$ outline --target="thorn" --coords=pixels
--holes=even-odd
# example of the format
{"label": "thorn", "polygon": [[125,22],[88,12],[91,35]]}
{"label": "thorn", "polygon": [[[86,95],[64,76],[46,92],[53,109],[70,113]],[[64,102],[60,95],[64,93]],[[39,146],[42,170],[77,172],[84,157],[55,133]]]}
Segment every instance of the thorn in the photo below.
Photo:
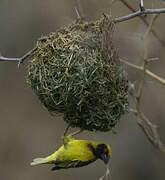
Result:
{"label": "thorn", "polygon": [[[140,4],[139,5],[141,13],[142,12],[146,11],[145,10],[143,2],[143,0],[141,0]],[[147,14],[144,14],[143,17],[147,17]]]}
{"label": "thorn", "polygon": [[139,6],[141,11],[144,12],[145,10],[143,2],[143,0],[141,0]]}
{"label": "thorn", "polygon": [[18,65],[18,70],[20,67],[21,62],[22,64],[22,59],[21,58],[18,62],[17,67]]}

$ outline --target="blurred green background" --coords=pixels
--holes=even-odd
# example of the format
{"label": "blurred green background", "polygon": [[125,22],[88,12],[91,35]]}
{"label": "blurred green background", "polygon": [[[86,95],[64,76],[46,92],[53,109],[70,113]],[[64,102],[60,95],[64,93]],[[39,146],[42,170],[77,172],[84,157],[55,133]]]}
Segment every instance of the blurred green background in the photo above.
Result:
{"label": "blurred green background", "polygon": [[[50,171],[50,165],[46,166],[30,167],[30,163],[34,157],[46,156],[55,151],[61,144],[61,137],[66,126],[65,122],[60,118],[51,117],[47,110],[43,108],[35,95],[27,85],[25,81],[27,61],[18,69],[16,63],[6,62],[0,62],[0,179],[3,180],[49,180],[98,179],[106,171],[103,163],[99,160],[92,164],[82,168],[74,169],[62,170],[54,172]],[[77,18],[74,8],[77,4],[78,0],[15,0],[0,0],[0,51],[3,56],[12,57],[19,57],[35,46],[36,40],[41,36],[57,29],[70,23]],[[111,171],[112,179],[117,180],[125,179],[130,180],[165,180],[165,158],[160,152],[151,145],[139,127],[136,123],[136,119],[133,115],[129,114],[121,118],[120,123],[116,129],[118,133],[115,135],[110,132],[104,133],[98,133],[84,132],[76,137],[82,139],[94,140],[109,143],[112,148]],[[142,36],[146,30],[146,26],[138,18],[117,24],[114,41],[121,57],[125,57],[135,64],[142,65],[143,49],[143,45]],[[165,123],[164,119],[165,115],[165,87],[158,82],[148,77],[145,84],[142,105],[143,110],[150,119],[159,126],[159,131],[162,141],[165,141]],[[120,1],[116,1],[111,7],[110,0],[79,0],[80,9],[86,20],[95,20],[99,18],[103,12],[108,13],[111,11],[112,16],[117,17],[131,13]],[[161,76],[165,78],[165,60],[164,49],[158,41],[151,35],[148,37],[149,47],[149,57],[160,57],[159,61],[154,62],[149,65],[149,69]],[[155,23],[154,27],[160,35],[161,39],[165,41],[165,24],[164,22],[165,14],[161,14]],[[128,73],[130,81],[138,83],[141,73],[134,69],[123,66]],[[145,0],[146,7],[160,7],[159,0]],[[138,10],[138,1],[127,0]],[[150,19],[151,15],[146,18]]]}

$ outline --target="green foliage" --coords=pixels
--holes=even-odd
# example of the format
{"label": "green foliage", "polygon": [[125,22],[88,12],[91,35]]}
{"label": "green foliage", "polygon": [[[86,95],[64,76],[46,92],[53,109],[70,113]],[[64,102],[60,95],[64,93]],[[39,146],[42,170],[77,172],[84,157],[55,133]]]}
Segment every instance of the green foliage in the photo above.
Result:
{"label": "green foliage", "polygon": [[93,131],[93,130],[106,131],[111,130],[117,123],[120,118],[120,116],[126,112],[128,103],[127,98],[128,83],[120,64],[117,53],[113,46],[112,37],[114,26],[109,17],[105,16],[100,20],[94,23],[80,22],[76,22],[67,27],[66,27],[48,35],[40,38],[37,43],[37,50],[28,66],[28,72],[27,81],[34,91],[42,103],[48,110],[51,114],[62,113],[64,114],[64,120],[73,127],[80,127],[80,128]]}

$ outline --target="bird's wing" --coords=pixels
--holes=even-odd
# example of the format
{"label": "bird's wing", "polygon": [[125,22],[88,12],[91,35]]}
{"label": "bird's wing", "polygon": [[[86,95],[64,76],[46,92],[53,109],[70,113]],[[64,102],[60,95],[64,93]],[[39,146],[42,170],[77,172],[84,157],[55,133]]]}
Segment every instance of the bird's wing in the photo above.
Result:
{"label": "bird's wing", "polygon": [[56,151],[56,160],[62,162],[77,161],[77,160],[81,162],[86,162],[95,160],[96,158],[91,149],[89,146],[89,141],[83,140],[74,140],[69,142],[67,147],[66,149],[63,145],[58,151],[57,153]]}
{"label": "bird's wing", "polygon": [[69,161],[61,162],[57,163],[59,162],[55,162],[55,166],[51,169],[52,171],[62,169],[75,168],[84,166],[89,164],[95,161],[96,160],[92,160],[84,162],[77,160],[73,160],[75,161]]}
{"label": "bird's wing", "polygon": [[96,158],[91,149],[89,145],[89,141],[83,140],[73,140],[68,143],[67,147],[66,149],[63,145],[56,153],[56,157],[54,160],[53,164],[55,164],[55,167],[52,168],[52,170],[64,169],[71,168],[79,167],[87,165],[90,163],[95,161],[96,159]]}

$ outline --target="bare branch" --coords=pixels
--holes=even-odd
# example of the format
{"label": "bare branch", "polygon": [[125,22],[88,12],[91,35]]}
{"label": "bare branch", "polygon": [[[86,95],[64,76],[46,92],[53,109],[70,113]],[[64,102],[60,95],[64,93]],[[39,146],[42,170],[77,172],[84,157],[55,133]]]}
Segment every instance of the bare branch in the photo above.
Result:
{"label": "bare branch", "polygon": [[165,8],[162,8],[158,9],[146,9],[143,11],[139,10],[134,13],[121,17],[117,18],[114,19],[115,24],[116,23],[122,22],[128,20],[129,20],[138,16],[149,14],[156,14],[165,13]]}
{"label": "bare branch", "polygon": [[[141,17],[142,15],[149,14],[156,14],[165,13],[165,8],[155,9],[147,9],[141,10],[141,9],[135,12],[133,11],[135,11],[125,0],[121,0],[121,2],[123,2],[130,10],[134,12],[134,13],[121,17],[117,18],[116,17],[113,21],[116,23],[121,22],[134,18],[138,16],[142,18],[143,22],[147,25],[148,25],[148,22]],[[7,61],[14,62],[18,62],[18,66],[28,57],[35,51],[38,49],[35,47],[23,56],[19,58],[9,58],[1,56],[0,57],[0,61]],[[156,33],[155,31],[151,30],[154,35],[161,43],[165,48],[165,44],[159,37]],[[76,13],[78,17],[78,18],[82,18],[80,14],[80,13],[76,7],[75,9]],[[77,3],[79,4],[79,0]]]}
{"label": "bare branch", "polygon": [[74,136],[81,133],[83,130],[81,129],[79,130],[74,132],[68,135],[70,136]]}
{"label": "bare branch", "polygon": [[163,0],[159,0],[160,4],[164,7],[165,7],[165,1]]}
{"label": "bare branch", "polygon": [[70,125],[68,125],[65,130],[64,133],[64,137],[67,136],[74,136],[82,132],[84,130],[81,129],[72,133],[68,135],[67,134],[68,131],[70,127]]}
{"label": "bare branch", "polygon": [[144,63],[143,69],[142,76],[138,90],[138,91],[135,101],[136,99],[136,102],[137,116],[140,121],[141,117],[141,100],[143,89],[146,76],[146,72],[148,61],[147,63],[148,55],[148,51],[147,38],[149,34],[152,27],[153,23],[155,19],[155,16],[152,17],[154,18],[152,18],[148,27],[145,34],[144,35],[143,40],[144,38],[144,53],[143,57]]}
{"label": "bare branch", "polygon": [[142,118],[141,117],[141,100],[143,89],[146,76],[146,69],[147,63],[145,59],[144,60],[144,65],[143,69],[142,78],[138,89],[138,93],[136,97],[136,106],[138,115],[138,119]]}
{"label": "bare branch", "polygon": [[141,100],[143,89],[146,76],[146,73],[148,61],[147,62],[148,56],[148,51],[147,38],[149,34],[152,27],[153,23],[156,18],[156,16],[152,16],[154,17],[152,18],[150,23],[147,29],[145,34],[144,35],[144,58],[143,56],[144,63],[142,76],[140,84],[138,89],[138,93],[136,97],[136,104],[138,116],[139,120],[141,117]]}
{"label": "bare branch", "polygon": [[[157,148],[163,153],[165,154],[165,147],[163,143],[161,141],[157,130],[157,126],[152,123],[142,112],[141,115],[141,119],[138,119],[137,117],[137,122],[140,127],[148,139],[151,143],[152,144]],[[138,116],[137,110],[133,109],[130,109],[130,113],[131,112],[136,116]],[[148,125],[149,129],[147,128],[143,122],[144,122]],[[151,131],[152,134],[150,134],[150,132]],[[150,131],[148,130],[150,129]]]}
{"label": "bare branch", "polygon": [[[161,38],[157,32],[153,29],[151,31],[152,33],[158,40],[162,45],[163,46],[165,47],[165,43]],[[130,11],[135,12],[136,12],[136,8],[135,10],[126,0],[120,0]],[[146,19],[146,18],[142,16],[138,16],[143,22],[147,27],[149,24]]]}
{"label": "bare branch", "polygon": [[27,58],[34,52],[37,50],[37,47],[35,47],[32,49],[24,55],[22,57],[18,58],[9,58],[1,56],[0,57],[0,61],[5,61],[14,62],[18,62],[18,67],[22,62],[23,64],[23,61]]}
{"label": "bare branch", "polygon": [[[146,69],[146,74],[158,81],[162,84],[165,85],[165,79],[157,75],[150,71],[151,70]],[[141,66],[136,65],[129,62],[124,59],[121,59],[120,57],[120,61],[125,64],[136,69],[143,71],[143,67]]]}
{"label": "bare branch", "polygon": [[[135,89],[133,87],[134,92],[132,93],[132,97],[134,98],[136,106],[136,110],[132,109],[130,109],[130,113],[131,111],[137,118],[137,122],[139,126],[142,130],[143,132],[146,136],[149,141],[163,153],[165,154],[165,147],[161,141],[158,133],[157,128],[144,114],[141,110],[141,101],[142,95],[145,79],[146,74],[147,70],[146,66],[149,61],[147,61],[148,56],[147,41],[147,37],[149,33],[156,18],[154,15],[148,27],[144,36],[144,67],[140,70],[143,70],[142,76],[140,84],[138,88],[138,92],[136,97],[135,93]],[[133,66],[136,67],[136,66],[137,65]],[[132,67],[132,64],[131,65]]]}
{"label": "bare branch", "polygon": [[64,133],[64,138],[66,136],[68,131],[70,127],[70,125],[68,125],[65,130]]}

